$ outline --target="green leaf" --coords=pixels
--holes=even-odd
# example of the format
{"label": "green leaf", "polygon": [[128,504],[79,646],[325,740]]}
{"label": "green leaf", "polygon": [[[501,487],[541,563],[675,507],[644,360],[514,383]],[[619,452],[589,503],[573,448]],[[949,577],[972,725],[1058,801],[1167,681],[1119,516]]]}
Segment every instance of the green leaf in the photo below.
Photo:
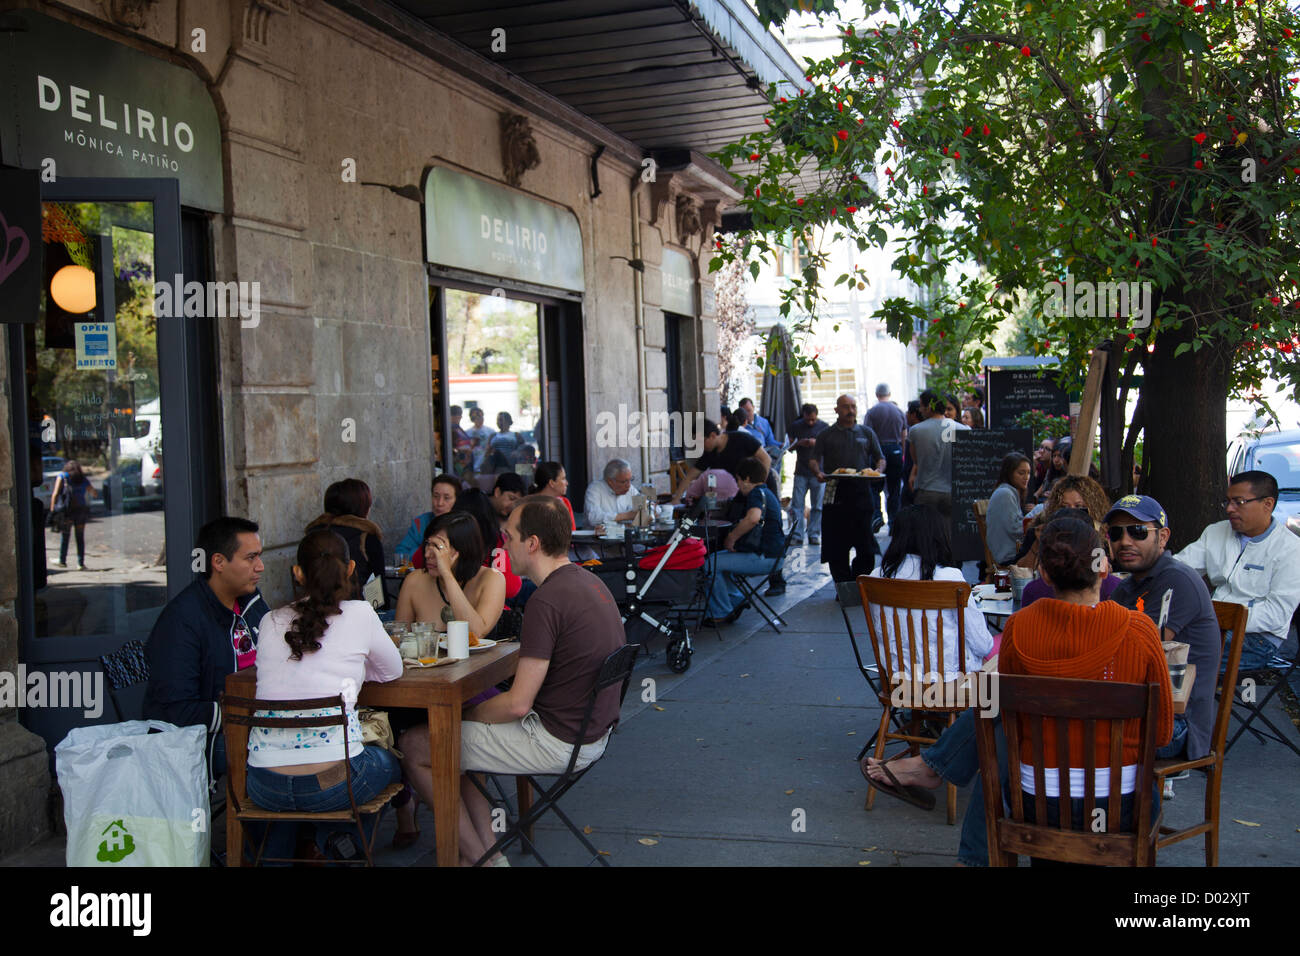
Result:
{"label": "green leaf", "polygon": [[931,52],[925,59],[922,67],[924,76],[928,79],[934,75],[938,68],[939,62],[937,55]]}
{"label": "green leaf", "polygon": [[1174,357],[1176,358],[1192,348],[1190,344],[1185,342],[1180,344],[1175,348]]}
{"label": "green leaf", "polygon": [[759,262],[755,261],[750,264],[750,271],[753,278],[757,280],[761,271]]}
{"label": "green leaf", "polygon": [[1181,30],[1181,37],[1183,45],[1188,51],[1194,54],[1202,54],[1207,52],[1207,47],[1204,37],[1192,30],[1186,29]]}

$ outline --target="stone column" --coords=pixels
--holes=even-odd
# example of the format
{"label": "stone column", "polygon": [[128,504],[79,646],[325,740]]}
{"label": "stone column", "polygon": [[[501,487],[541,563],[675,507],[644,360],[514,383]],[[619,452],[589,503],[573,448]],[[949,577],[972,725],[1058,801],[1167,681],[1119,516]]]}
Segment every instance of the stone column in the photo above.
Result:
{"label": "stone column", "polygon": [[[50,828],[47,809],[50,789],[49,763],[43,739],[19,725],[16,707],[0,707],[0,857],[30,845],[46,836]],[[12,380],[10,375],[7,349],[0,348],[0,676],[0,680],[14,679],[16,685],[20,650],[15,605],[18,586],[14,494],[31,494],[26,481],[13,482],[13,437],[10,425]]]}

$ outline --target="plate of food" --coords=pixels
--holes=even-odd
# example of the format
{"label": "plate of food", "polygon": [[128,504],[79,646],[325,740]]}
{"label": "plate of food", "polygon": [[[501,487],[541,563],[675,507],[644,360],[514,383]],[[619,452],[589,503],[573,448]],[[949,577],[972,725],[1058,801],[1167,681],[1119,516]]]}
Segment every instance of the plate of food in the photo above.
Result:
{"label": "plate of food", "polygon": [[855,476],[858,474],[857,470],[850,468],[840,468],[831,473],[835,476]]}
{"label": "plate of food", "polygon": [[431,659],[427,658],[422,660],[404,659],[403,663],[404,667],[417,668],[431,668],[457,662],[453,659],[444,657],[440,659]]}
{"label": "plate of food", "polygon": [[882,473],[873,468],[867,468],[858,472],[859,476],[864,477],[869,477],[874,478],[883,477]]}
{"label": "plate of food", "polygon": [[[470,645],[469,649],[471,653],[480,652],[495,647],[498,642],[494,640],[481,639],[472,634],[470,636]],[[445,636],[439,640],[439,648],[445,651],[447,648],[447,642]]]}

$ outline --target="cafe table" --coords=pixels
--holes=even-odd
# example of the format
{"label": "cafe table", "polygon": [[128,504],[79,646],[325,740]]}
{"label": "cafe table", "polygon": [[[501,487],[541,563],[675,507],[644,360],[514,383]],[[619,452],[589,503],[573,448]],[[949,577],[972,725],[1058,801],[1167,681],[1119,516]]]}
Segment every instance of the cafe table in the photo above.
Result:
{"label": "cafe table", "polygon": [[[461,714],[463,703],[515,674],[519,644],[503,642],[455,663],[425,668],[406,667],[403,676],[387,683],[365,682],[359,691],[357,704],[364,707],[421,709],[427,711],[433,783],[436,856],[437,866],[456,866],[459,862],[458,834],[460,795]],[[226,694],[250,698],[256,697],[256,666],[227,676]],[[238,848],[243,837],[241,824],[230,814],[227,823],[228,860],[239,860]],[[524,813],[532,795],[524,777],[519,778],[520,813]]]}

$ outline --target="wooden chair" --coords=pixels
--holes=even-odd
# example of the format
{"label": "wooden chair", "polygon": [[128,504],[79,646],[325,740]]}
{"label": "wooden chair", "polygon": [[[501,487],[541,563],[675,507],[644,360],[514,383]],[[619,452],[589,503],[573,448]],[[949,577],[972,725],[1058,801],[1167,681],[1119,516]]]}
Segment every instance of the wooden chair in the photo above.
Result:
{"label": "wooden chair", "polygon": [[[970,706],[971,686],[961,687],[963,679],[943,682],[944,661],[954,659],[963,673],[965,665],[964,617],[971,589],[965,582],[896,580],[863,576],[857,579],[879,673],[880,688],[877,695],[884,711],[876,735],[875,758],[882,759],[887,743],[893,739],[906,742],[912,755],[919,753],[921,745],[934,744],[938,738],[920,733],[922,720],[927,714],[938,715],[950,726],[960,712]],[[895,704],[912,712],[907,732],[893,730],[890,725]],[[948,825],[956,823],[956,786],[946,784]],[[957,633],[945,635],[942,610],[957,611]],[[931,654],[930,623],[925,612],[935,610],[935,650]],[[872,808],[876,789],[869,784],[865,806],[866,811]],[[920,625],[919,635],[910,611],[916,610]],[[947,703],[925,704],[926,696]],[[931,673],[937,673],[939,681],[925,680]],[[955,641],[957,657],[951,658],[950,652]]]}
{"label": "wooden chair", "polygon": [[[999,674],[999,708],[1006,737],[1010,817],[1005,816],[992,716],[977,712],[976,727],[991,866],[1015,866],[1017,854],[1069,863],[1096,865],[1154,866],[1160,815],[1152,822],[1155,740],[1159,685]],[[1058,824],[1050,825],[1044,763],[1044,736],[1054,737],[1057,748],[1057,781],[1059,794],[1070,794],[1069,769],[1077,765],[1084,769],[1082,828],[1074,829],[1069,797],[1058,798]],[[1121,791],[1123,731],[1126,721],[1138,721],[1140,744],[1130,831],[1121,831]],[[1021,745],[1025,728],[1035,756],[1034,791],[1027,802],[1021,781]],[[1108,812],[1096,820],[1095,777],[1099,769],[1109,769]],[[1082,720],[1083,754],[1070,754],[1069,726]],[[1097,728],[1108,729],[1102,765],[1097,760]],[[1026,821],[1026,807],[1031,801],[1034,821]],[[1104,821],[1104,829],[1092,829]]]}
{"label": "wooden chair", "polygon": [[[1166,778],[1193,769],[1201,770],[1206,775],[1205,818],[1202,822],[1182,829],[1160,826],[1161,837],[1156,846],[1158,850],[1201,834],[1205,835],[1206,867],[1216,867],[1218,863],[1218,839],[1221,785],[1226,741],[1234,696],[1230,691],[1219,696],[1209,753],[1197,759],[1178,758],[1156,760],[1154,772],[1162,788]],[[1248,611],[1244,605],[1215,601],[1214,606],[1221,633],[1220,657],[1228,632],[1244,635]],[[1243,642],[1234,640],[1230,645],[1228,665],[1222,679],[1223,688],[1235,688]],[[1217,680],[1217,674],[1197,675],[1197,680]]]}
{"label": "wooden chair", "polygon": [[670,482],[671,493],[675,495],[684,488],[685,480],[689,470],[689,463],[685,460],[675,460],[670,463],[668,471]]}
{"label": "wooden chair", "polygon": [[997,566],[989,548],[987,540],[987,515],[989,499],[979,499],[972,502],[972,509],[978,529],[984,553],[984,563],[985,569],[984,582],[990,584],[993,580],[993,575]]}
{"label": "wooden chair", "polygon": [[[293,700],[268,700],[233,697],[223,693],[220,703],[226,740],[228,769],[227,800],[229,811],[242,823],[267,823],[253,861],[254,867],[261,862],[271,824],[290,822],[336,822],[355,825],[365,855],[363,860],[339,861],[373,866],[373,844],[379,826],[373,828],[370,840],[365,839],[362,817],[380,812],[402,789],[401,783],[389,785],[377,797],[358,805],[353,794],[346,716],[342,696]],[[294,728],[334,726],[343,739],[345,756],[343,762],[349,802],[349,809],[319,812],[293,811],[281,812],[262,809],[248,798],[246,786],[249,730],[252,726]],[[337,709],[337,713],[313,717],[258,717],[253,714],[259,710],[297,711]],[[265,858],[271,862],[311,862],[304,859],[290,858]],[[229,865],[242,865],[243,845],[238,848],[240,859],[228,861]]]}

